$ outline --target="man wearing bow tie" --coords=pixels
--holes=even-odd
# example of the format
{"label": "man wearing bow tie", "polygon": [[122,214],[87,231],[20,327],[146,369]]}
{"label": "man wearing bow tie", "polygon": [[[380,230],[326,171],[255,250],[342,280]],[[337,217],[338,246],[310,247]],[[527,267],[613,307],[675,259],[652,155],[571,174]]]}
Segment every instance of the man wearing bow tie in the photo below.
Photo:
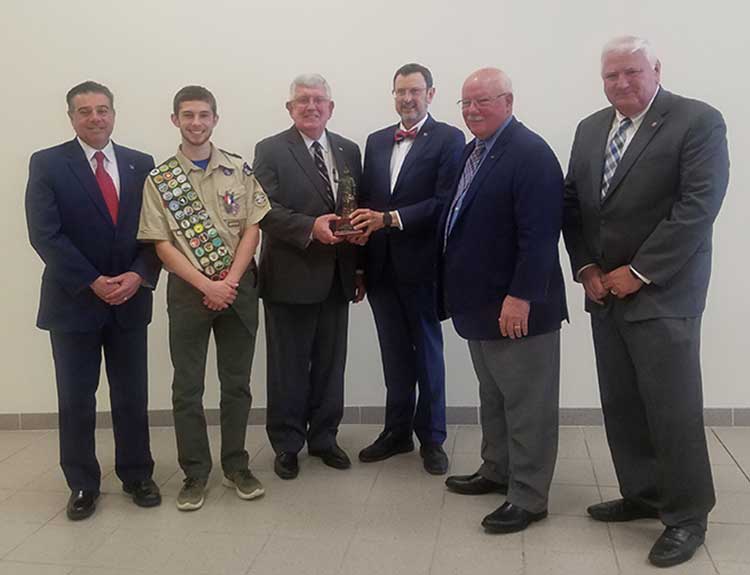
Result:
{"label": "man wearing bow tie", "polygon": [[361,451],[359,457],[362,462],[379,461],[414,449],[412,435],[416,432],[425,469],[431,474],[445,474],[449,460],[442,447],[446,434],[445,397],[445,374],[442,333],[436,310],[435,279],[436,256],[435,241],[437,220],[455,179],[458,162],[465,140],[462,132],[456,128],[434,120],[427,112],[435,93],[432,74],[426,67],[411,62],[398,69],[392,79],[395,108],[402,122],[370,134],[366,146],[360,203],[363,207],[353,213],[352,223],[366,234],[365,278],[379,338],[386,390],[385,428],[375,442]]}
{"label": "man wearing bow tie", "polygon": [[583,284],[586,310],[590,313],[604,419],[622,498],[590,506],[587,511],[595,520],[616,522],[658,517],[667,528],[653,546],[648,559],[662,568],[688,560],[703,542],[708,516],[715,499],[704,430],[700,354],[700,329],[711,269],[712,227],[727,189],[729,166],[725,124],[720,112],[704,103],[675,95],[660,87],[660,64],[648,42],[637,37],[621,37],[606,44],[601,54],[601,73],[605,95],[612,105],[582,120],[577,128],[566,181],[564,236],[575,280]]}
{"label": "man wearing bow tie", "polygon": [[150,507],[162,502],[158,487],[151,478],[154,464],[150,453],[147,411],[147,326],[151,319],[152,295],[161,268],[152,246],[135,242],[144,181],[154,164],[151,156],[113,143],[110,139],[115,117],[111,90],[96,82],[83,82],[67,93],[68,115],[77,137],[67,143],[34,153],[31,158],[26,196],[26,210],[30,242],[45,263],[37,322],[37,326],[50,332],[58,392],[61,467],[72,493],[66,511],[71,520],[83,519],[94,513],[102,475],[95,453],[94,436],[96,412],[95,394],[99,381],[102,353],[105,357],[115,440],[115,473],[139,506]]}

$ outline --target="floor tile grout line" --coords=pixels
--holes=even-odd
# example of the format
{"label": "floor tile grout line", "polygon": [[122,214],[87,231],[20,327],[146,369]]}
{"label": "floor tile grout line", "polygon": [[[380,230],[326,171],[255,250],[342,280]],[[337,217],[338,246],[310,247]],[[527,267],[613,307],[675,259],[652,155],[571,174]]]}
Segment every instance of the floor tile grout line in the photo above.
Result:
{"label": "floor tile grout line", "polygon": [[713,435],[722,446],[728,454],[734,463],[747,480],[750,482],[750,475],[747,474],[744,469],[737,460],[734,455],[728,447],[717,433],[713,427],[710,428],[710,430]]}

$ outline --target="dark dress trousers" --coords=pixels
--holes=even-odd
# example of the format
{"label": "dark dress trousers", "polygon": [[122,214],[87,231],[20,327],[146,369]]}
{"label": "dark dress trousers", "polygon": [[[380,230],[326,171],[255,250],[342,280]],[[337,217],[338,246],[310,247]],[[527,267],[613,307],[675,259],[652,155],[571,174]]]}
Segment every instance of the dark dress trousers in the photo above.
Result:
{"label": "dark dress trousers", "polygon": [[606,142],[616,112],[610,106],[582,120],[576,131],[566,183],[564,234],[574,276],[587,264],[597,264],[605,273],[628,264],[652,282],[621,301],[610,294],[602,306],[586,299],[585,306],[591,317],[599,383],[608,439],[623,497],[658,508],[664,524],[703,530],[715,499],[703,425],[702,387],[699,352],[701,315],[704,310],[711,266],[712,228],[728,184],[728,158],[725,123],[720,113],[704,103],[678,96],[661,88],[618,165],[604,201],[600,197]]}
{"label": "dark dress trousers", "polygon": [[365,247],[365,273],[368,297],[377,328],[387,393],[386,402],[385,431],[405,438],[415,432],[421,443],[442,445],[446,436],[445,399],[445,371],[442,333],[436,309],[436,231],[439,216],[452,191],[460,158],[465,142],[463,133],[456,128],[427,117],[404,160],[393,189],[391,189],[391,157],[395,146],[394,137],[398,124],[370,134],[366,144],[360,205],[381,212],[397,210],[404,228],[384,228],[373,233]]}
{"label": "dark dress trousers", "polygon": [[[30,242],[44,262],[37,326],[50,332],[58,390],[61,466],[71,490],[99,490],[101,471],[95,455],[94,437],[96,397],[103,351],[109,385],[116,450],[115,467],[118,476],[124,483],[151,478],[153,463],[150,453],[147,411],[147,326],[151,319],[153,290],[158,278],[160,264],[152,246],[136,243],[144,180],[154,165],[151,156],[115,144],[120,186],[118,222],[114,224],[87,158],[76,139],[58,146],[37,152],[31,157],[26,197],[26,210]],[[115,276],[129,271],[138,273],[148,287],[142,286],[131,299],[121,305],[110,306],[96,296],[89,286],[100,275]]]}
{"label": "dark dress trousers", "polygon": [[[336,211],[300,133],[293,127],[256,144],[254,167],[256,177],[270,199],[272,208],[260,223],[263,235],[259,267],[259,293],[264,303],[267,355],[267,432],[275,452],[299,452],[307,440],[309,450],[325,451],[333,446],[343,411],[349,303],[355,296],[354,278],[357,261],[356,247],[345,242],[335,245],[324,245],[310,238],[315,217]],[[361,175],[361,156],[356,144],[334,133],[326,133],[339,178],[348,172],[358,189]]]}

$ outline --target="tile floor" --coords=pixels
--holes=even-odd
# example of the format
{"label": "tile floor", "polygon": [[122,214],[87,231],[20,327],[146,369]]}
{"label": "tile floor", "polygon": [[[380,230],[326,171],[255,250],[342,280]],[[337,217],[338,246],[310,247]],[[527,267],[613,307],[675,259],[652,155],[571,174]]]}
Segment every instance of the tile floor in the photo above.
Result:
{"label": "tile floor", "polygon": [[[57,463],[57,433],[53,431],[0,432],[0,575],[315,575],[501,575],[506,574],[599,575],[660,572],[646,564],[647,551],[661,530],[659,522],[646,520],[610,526],[587,519],[585,505],[619,495],[602,427],[562,427],[559,458],[550,499],[550,517],[517,535],[485,535],[479,524],[482,517],[502,503],[502,495],[467,497],[446,492],[442,478],[426,475],[416,452],[374,464],[355,463],[350,471],[331,470],[314,458],[300,457],[301,473],[296,481],[281,482],[272,472],[273,455],[262,427],[249,427],[248,437],[253,469],[268,491],[262,499],[245,503],[221,485],[218,469],[213,474],[206,506],[193,514],[177,512],[173,502],[183,479],[177,468],[172,428],[151,430],[157,477],[165,499],[161,508],[141,510],[123,495],[113,471],[113,447],[110,429],[97,432],[100,458],[105,474],[98,509],[92,519],[71,524],[63,513],[68,493]],[[683,575],[750,575],[750,428],[709,428],[707,432],[718,496],[706,543],[691,562],[666,572]],[[471,473],[478,467],[480,432],[477,426],[452,427],[445,447],[451,456],[451,473]],[[351,425],[341,428],[340,443],[353,457],[380,431],[377,426]],[[211,428],[212,448],[218,453],[218,429]]]}

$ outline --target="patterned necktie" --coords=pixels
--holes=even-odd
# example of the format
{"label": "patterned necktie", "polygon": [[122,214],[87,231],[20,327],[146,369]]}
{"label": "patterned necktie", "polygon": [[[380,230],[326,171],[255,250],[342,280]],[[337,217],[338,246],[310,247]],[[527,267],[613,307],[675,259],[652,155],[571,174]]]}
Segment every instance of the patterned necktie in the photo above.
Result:
{"label": "patterned necktie", "polygon": [[105,169],[104,164],[105,157],[102,151],[98,151],[93,155],[97,163],[95,174],[96,179],[104,200],[112,219],[113,223],[117,224],[119,202],[115,185],[110,175]]}
{"label": "patterned necktie", "polygon": [[464,197],[479,167],[485,151],[485,142],[477,140],[475,147],[466,162],[458,184],[456,194],[450,208],[449,216],[444,238],[444,249],[447,244],[447,240],[454,226],[461,208]]}
{"label": "patterned necktie", "polygon": [[323,156],[321,144],[316,140],[312,145],[314,152],[314,162],[319,174],[322,179],[330,200],[335,204],[335,200],[327,167]]}
{"label": "patterned necktie", "polygon": [[414,128],[410,130],[405,130],[399,129],[395,132],[394,137],[394,142],[399,143],[405,139],[415,139],[418,131],[417,128]]}
{"label": "patterned necktie", "polygon": [[616,131],[613,135],[608,144],[605,157],[603,178],[601,192],[601,201],[605,198],[608,192],[614,174],[623,154],[628,129],[632,126],[632,120],[626,116],[621,121]]}

